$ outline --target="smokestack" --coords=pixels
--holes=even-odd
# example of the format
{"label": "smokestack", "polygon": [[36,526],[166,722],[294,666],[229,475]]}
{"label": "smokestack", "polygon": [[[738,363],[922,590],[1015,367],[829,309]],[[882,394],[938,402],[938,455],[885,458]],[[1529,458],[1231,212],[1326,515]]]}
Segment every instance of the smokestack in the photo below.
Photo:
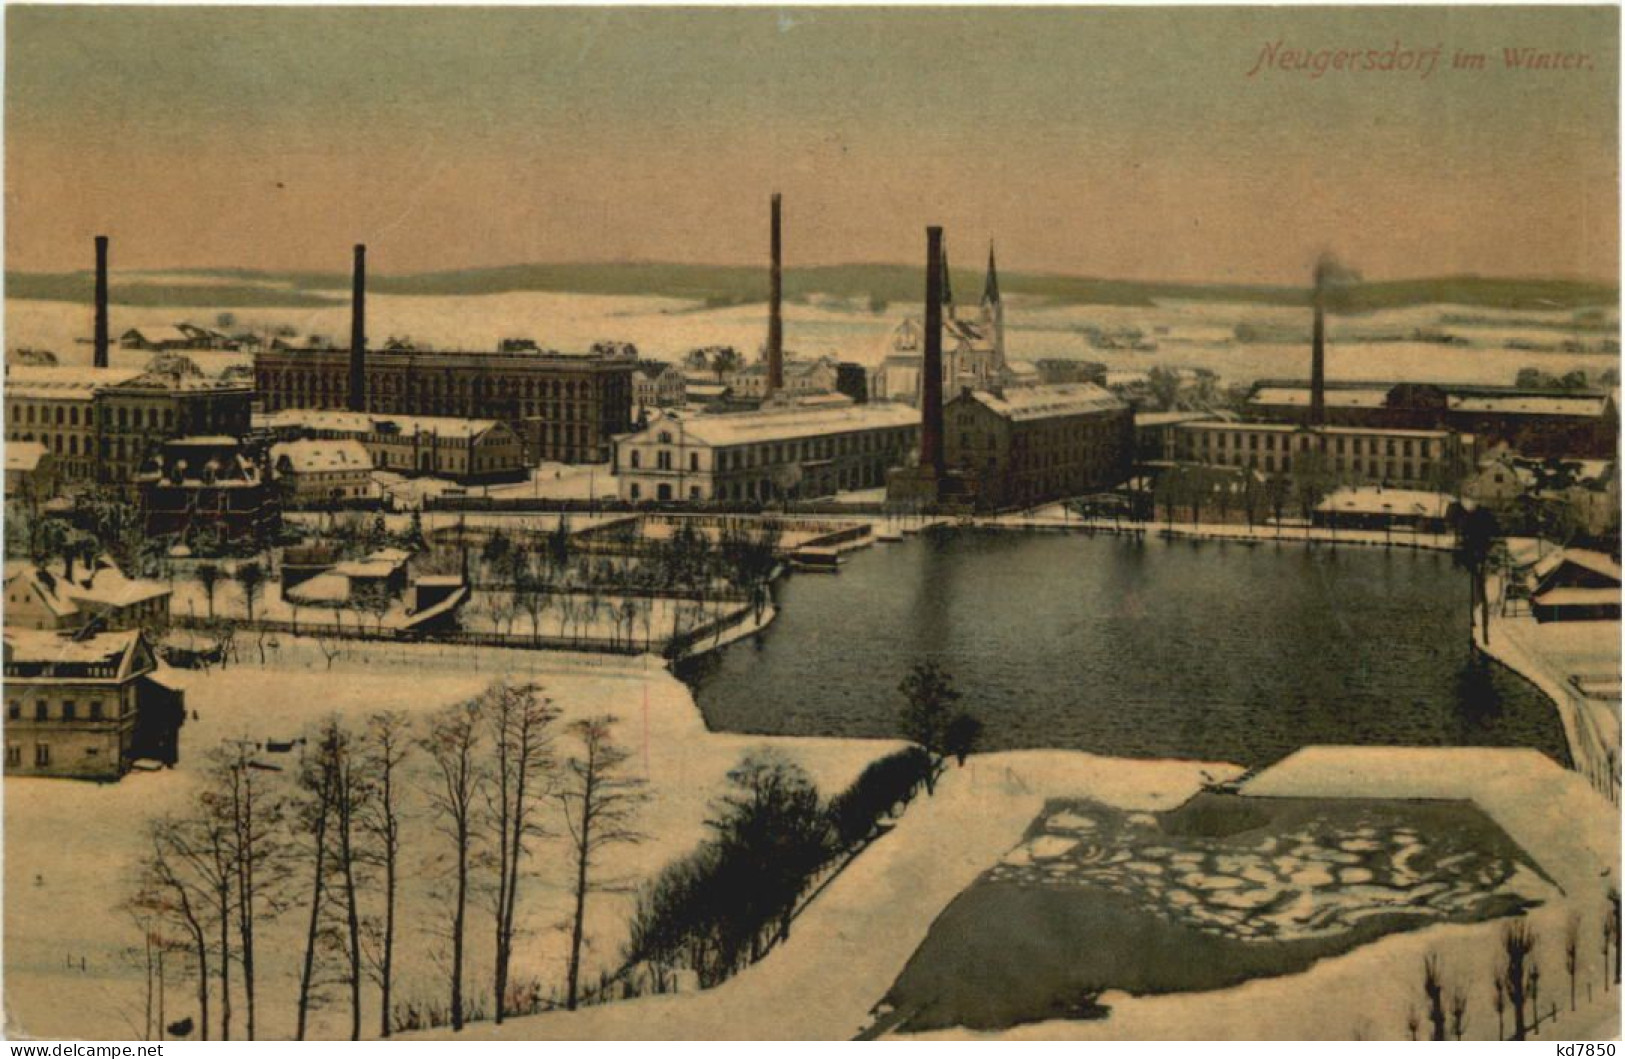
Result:
{"label": "smokestack", "polygon": [[942,441],[943,427],[942,362],[942,289],[943,271],[941,227],[927,227],[927,258],[924,326],[925,332],[921,384],[921,400],[922,416],[920,468],[929,469],[939,479],[943,476],[945,465]]}
{"label": "smokestack", "polygon": [[783,388],[782,273],[781,196],[775,192],[771,199],[771,260],[770,283],[770,312],[766,354],[768,373],[767,390],[769,397]]}
{"label": "smokestack", "polygon": [[96,368],[109,367],[108,284],[108,236],[98,234],[95,238],[96,269],[95,273],[93,363]]}
{"label": "smokestack", "polygon": [[357,244],[354,249],[351,340],[349,370],[348,405],[350,411],[361,412],[366,411],[365,374],[366,341],[365,312],[366,281],[365,274],[365,244]]}
{"label": "smokestack", "polygon": [[1323,258],[1316,266],[1314,273],[1314,285],[1312,298],[1313,310],[1311,392],[1309,415],[1309,426],[1322,426],[1325,422],[1325,358],[1324,313],[1325,287],[1330,265]]}

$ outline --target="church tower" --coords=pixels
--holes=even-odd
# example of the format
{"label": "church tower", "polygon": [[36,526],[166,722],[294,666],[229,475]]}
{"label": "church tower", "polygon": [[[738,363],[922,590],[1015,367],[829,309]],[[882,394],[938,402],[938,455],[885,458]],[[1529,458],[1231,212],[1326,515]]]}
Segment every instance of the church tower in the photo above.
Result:
{"label": "church tower", "polygon": [[981,306],[984,321],[989,329],[996,360],[995,369],[1002,371],[1006,366],[1004,310],[997,279],[994,245],[990,239],[987,275]]}

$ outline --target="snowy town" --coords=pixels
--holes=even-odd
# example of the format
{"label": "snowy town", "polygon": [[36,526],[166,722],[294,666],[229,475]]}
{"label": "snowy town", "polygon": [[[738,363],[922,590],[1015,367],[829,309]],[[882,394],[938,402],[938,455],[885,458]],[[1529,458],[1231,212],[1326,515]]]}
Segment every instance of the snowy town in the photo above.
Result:
{"label": "snowy town", "polygon": [[1621,596],[1618,278],[1529,280],[1362,269],[1361,247],[1281,255],[1275,283],[1086,280],[1021,256],[1032,241],[939,213],[928,195],[889,217],[893,264],[840,267],[804,250],[840,221],[823,198],[752,182],[720,265],[425,267],[401,263],[399,232],[323,223],[308,270],[266,265],[244,241],[231,268],[157,267],[139,227],[85,216],[59,268],[7,271],[4,378],[4,989],[10,1040],[1066,1039],[1614,1040],[1621,1030]]}

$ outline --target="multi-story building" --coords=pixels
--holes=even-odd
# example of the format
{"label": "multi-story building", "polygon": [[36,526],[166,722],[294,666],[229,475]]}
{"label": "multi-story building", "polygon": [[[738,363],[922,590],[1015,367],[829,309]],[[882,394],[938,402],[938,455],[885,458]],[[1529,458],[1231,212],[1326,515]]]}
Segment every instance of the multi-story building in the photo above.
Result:
{"label": "multi-story building", "polygon": [[1101,387],[1087,383],[1016,387],[1001,393],[966,389],[943,406],[945,456],[948,469],[962,480],[978,507],[990,509],[1030,506],[1052,500],[1108,490],[1127,479],[1134,453],[1134,420],[1131,408]]}
{"label": "multi-story building", "polygon": [[1311,427],[1288,423],[1198,421],[1176,424],[1173,460],[1219,467],[1248,468],[1265,475],[1299,473],[1311,468],[1326,476],[1347,482],[1449,489],[1458,484],[1477,462],[1474,437],[1447,430],[1420,430],[1371,427]]}
{"label": "multi-story building", "polygon": [[522,480],[526,470],[522,439],[507,425],[496,420],[344,412],[327,410],[286,409],[255,417],[256,427],[281,442],[304,440],[351,441],[361,444],[372,468],[411,476],[422,475],[446,478],[465,483]]}
{"label": "multi-story building", "polygon": [[68,483],[99,482],[123,487],[166,440],[190,434],[241,436],[248,431],[253,393],[249,384],[206,376],[190,360],[175,354],[162,354],[145,369],[13,365],[7,369],[5,395],[8,412],[6,431],[7,441],[38,441],[52,453],[59,478]]}
{"label": "multi-story building", "polygon": [[740,413],[686,416],[672,413],[617,441],[615,467],[622,499],[633,501],[697,501],[739,503],[826,496],[840,491],[883,487],[889,469],[905,464],[919,443],[919,415],[906,405],[886,403],[806,409],[793,406]]}
{"label": "multi-story building", "polygon": [[98,397],[100,481],[121,485],[130,483],[144,462],[154,457],[164,442],[178,437],[197,436],[243,437],[249,431],[253,393],[250,384],[206,376],[192,361],[176,353],[156,356],[146,370],[135,377],[103,388]]}
{"label": "multi-story building", "polygon": [[419,416],[375,417],[372,432],[361,440],[378,469],[405,474],[438,477],[466,483],[523,480],[526,470],[522,440],[507,424],[493,420]]}
{"label": "multi-story building", "polygon": [[178,759],[179,731],[185,719],[184,694],[160,682],[155,654],[141,632],[133,630],[103,633],[88,637],[8,628],[4,636],[6,774],[63,777],[107,781],[119,779],[137,759],[150,759],[172,766]]}
{"label": "multi-story building", "polygon": [[305,439],[274,444],[270,451],[271,463],[284,505],[322,505],[368,499],[378,494],[372,477],[373,461],[365,447],[356,439],[332,440]]}
{"label": "multi-story building", "polygon": [[188,540],[198,534],[212,534],[225,541],[248,537],[263,540],[274,532],[281,518],[273,491],[260,465],[244,453],[238,439],[223,436],[181,438],[167,441],[150,468],[135,475],[149,536],[179,535]]}
{"label": "multi-story building", "polygon": [[[790,398],[836,392],[839,374],[837,362],[828,356],[812,359],[788,358],[782,364],[783,384],[777,394]],[[759,402],[768,398],[768,367],[765,361],[757,361],[731,374],[729,380],[734,396],[741,400]]]}
{"label": "multi-story building", "polygon": [[[1475,436],[1486,449],[1502,443],[1525,456],[1614,458],[1618,443],[1619,410],[1613,393],[1594,391],[1555,392],[1504,387],[1451,384],[1361,382],[1327,382],[1324,389],[1325,422],[1331,426],[1447,430]],[[1249,412],[1273,421],[1303,421],[1311,408],[1313,387],[1303,382],[1269,380],[1257,382],[1248,400]]]}
{"label": "multi-story building", "polygon": [[100,480],[98,413],[98,397],[107,387],[126,382],[142,374],[139,370],[109,368],[18,365],[6,368],[4,395],[7,412],[6,441],[38,442],[51,453],[62,482],[82,483]]}
{"label": "multi-story building", "polygon": [[[528,461],[599,462],[610,459],[614,436],[631,428],[633,409],[632,375],[637,362],[623,357],[497,352],[441,352],[414,350],[368,350],[364,356],[362,410],[383,415],[405,415],[502,420],[522,438]],[[255,355],[255,382],[267,413],[289,408],[340,409],[349,407],[350,351],[335,349],[272,349]]]}
{"label": "multi-story building", "polygon": [[169,621],[171,589],[163,583],[126,577],[111,561],[98,558],[77,565],[71,557],[50,561],[42,567],[29,562],[8,563],[4,575],[5,627],[41,630],[75,630],[93,626],[100,631],[163,627]]}
{"label": "multi-story building", "polygon": [[634,406],[639,410],[682,406],[686,399],[686,377],[676,366],[656,361],[644,361],[639,364],[632,377]]}

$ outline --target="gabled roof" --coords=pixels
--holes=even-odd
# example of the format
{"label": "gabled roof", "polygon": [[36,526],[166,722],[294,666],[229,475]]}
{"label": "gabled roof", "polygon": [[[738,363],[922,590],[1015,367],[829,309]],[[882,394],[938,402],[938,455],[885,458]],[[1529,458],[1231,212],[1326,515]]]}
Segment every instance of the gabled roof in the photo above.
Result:
{"label": "gabled roof", "polygon": [[48,675],[63,678],[82,675],[85,668],[91,666],[112,666],[121,677],[129,674],[143,639],[139,630],[127,630],[80,636],[45,630],[8,630],[4,632],[5,665],[49,665],[61,667],[60,671]]}
{"label": "gabled roof", "polygon": [[1123,409],[1127,406],[1116,396],[1099,386],[1091,383],[1067,383],[1050,385],[1011,388],[1000,394],[983,391],[972,391],[953,400],[973,399],[995,413],[1017,421],[1025,421]]}
{"label": "gabled roof", "polygon": [[168,325],[147,325],[127,329],[121,336],[121,340],[126,339],[133,335],[151,344],[172,343],[183,343],[191,341],[193,337],[178,326]]}
{"label": "gabled roof", "polygon": [[274,444],[271,449],[271,459],[278,466],[285,458],[294,473],[303,473],[350,470],[370,471],[374,465],[365,447],[355,439],[332,439],[328,440],[303,440]]}
{"label": "gabled roof", "polygon": [[1609,555],[1586,549],[1568,548],[1550,554],[1535,565],[1532,571],[1537,581],[1545,582],[1549,576],[1564,565],[1572,564],[1595,574],[1611,579],[1617,583],[1621,581],[1621,567]]}

